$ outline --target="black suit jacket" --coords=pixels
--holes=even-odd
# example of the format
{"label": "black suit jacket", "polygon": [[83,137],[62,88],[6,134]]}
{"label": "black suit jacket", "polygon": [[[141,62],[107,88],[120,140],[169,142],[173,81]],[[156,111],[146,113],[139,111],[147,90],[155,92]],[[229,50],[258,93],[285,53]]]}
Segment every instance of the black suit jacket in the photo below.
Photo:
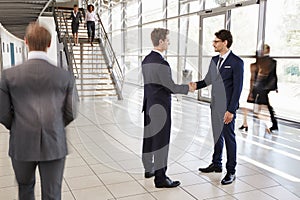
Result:
{"label": "black suit jacket", "polygon": [[82,16],[80,11],[79,10],[76,14],[76,16],[74,16],[74,12],[72,10],[71,14],[70,19],[72,19],[72,24],[79,24],[80,21],[82,24]]}
{"label": "black suit jacket", "polygon": [[153,104],[159,104],[165,107],[169,107],[171,104],[171,93],[175,94],[178,93],[183,94],[187,94],[189,89],[188,85],[181,85],[175,84],[172,78],[171,69],[168,62],[158,53],[154,51],[150,51],[152,52],[146,56],[142,63],[142,70],[144,82],[144,92],[143,111],[149,110]]}

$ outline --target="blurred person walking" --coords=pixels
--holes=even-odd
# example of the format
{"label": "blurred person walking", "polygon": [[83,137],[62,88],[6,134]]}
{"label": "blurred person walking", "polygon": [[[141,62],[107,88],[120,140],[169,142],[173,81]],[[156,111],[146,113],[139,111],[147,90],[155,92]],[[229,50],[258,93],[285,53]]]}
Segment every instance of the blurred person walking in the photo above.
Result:
{"label": "blurred person walking", "polygon": [[[277,63],[274,59],[269,56],[270,50],[270,46],[265,43],[263,52],[263,56],[257,58],[257,62],[252,65],[251,63],[251,72],[253,71],[253,74],[251,73],[251,79],[250,84],[253,83],[252,90],[250,85],[250,92],[247,101],[249,100],[254,103],[258,105],[258,109],[253,111],[259,113],[262,109],[267,108],[270,114],[272,125],[270,128],[266,127],[266,131],[269,133],[278,130],[278,124],[273,107],[270,104],[268,95],[270,91],[274,91],[278,92],[278,88],[277,84],[278,80],[276,70]],[[243,129],[248,130],[247,117],[247,113],[244,113],[244,120],[243,124],[239,129]],[[254,83],[253,81],[254,78]]]}

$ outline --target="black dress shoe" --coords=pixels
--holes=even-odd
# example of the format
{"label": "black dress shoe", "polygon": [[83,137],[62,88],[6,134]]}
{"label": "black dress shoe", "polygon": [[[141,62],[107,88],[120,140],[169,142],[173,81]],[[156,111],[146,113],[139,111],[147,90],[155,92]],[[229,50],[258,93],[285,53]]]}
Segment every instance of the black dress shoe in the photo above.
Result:
{"label": "black dress shoe", "polygon": [[172,188],[176,187],[180,185],[180,182],[178,181],[173,181],[169,178],[166,178],[164,181],[158,184],[155,184],[155,187],[158,188]]}
{"label": "black dress shoe", "polygon": [[144,177],[146,178],[150,178],[156,175],[155,174],[154,172],[145,172]]}
{"label": "black dress shoe", "polygon": [[239,127],[239,130],[241,130],[245,129],[246,133],[248,130],[248,126],[241,125],[243,126]]}
{"label": "black dress shoe", "polygon": [[236,178],[235,174],[227,173],[223,179],[222,178],[221,184],[224,185],[231,184]]}
{"label": "black dress shoe", "polygon": [[206,168],[199,168],[199,172],[200,171],[204,173],[217,172],[219,172],[217,173],[222,172],[222,167],[217,166],[212,163],[213,164],[211,164]]}
{"label": "black dress shoe", "polygon": [[272,132],[273,131],[278,131],[278,127],[273,126],[268,129]]}

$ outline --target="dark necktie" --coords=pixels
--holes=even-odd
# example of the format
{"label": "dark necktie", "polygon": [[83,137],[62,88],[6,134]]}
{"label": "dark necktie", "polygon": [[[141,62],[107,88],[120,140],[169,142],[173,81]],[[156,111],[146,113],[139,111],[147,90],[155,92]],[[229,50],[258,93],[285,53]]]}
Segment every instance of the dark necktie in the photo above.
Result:
{"label": "dark necktie", "polygon": [[219,69],[220,71],[221,64],[223,60],[223,59],[220,55],[217,65],[218,74],[219,73]]}

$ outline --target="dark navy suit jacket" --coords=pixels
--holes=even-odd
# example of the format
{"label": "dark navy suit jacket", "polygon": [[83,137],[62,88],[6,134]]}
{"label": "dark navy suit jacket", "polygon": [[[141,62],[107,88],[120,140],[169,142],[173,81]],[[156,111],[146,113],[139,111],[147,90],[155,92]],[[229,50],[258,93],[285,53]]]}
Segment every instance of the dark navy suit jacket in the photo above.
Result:
{"label": "dark navy suit jacket", "polygon": [[219,73],[216,66],[220,55],[212,57],[210,64],[208,72],[205,77],[204,80],[197,82],[197,90],[207,86],[212,85],[211,100],[211,108],[219,110],[220,112],[224,112],[228,111],[231,113],[235,114],[239,106],[239,100],[242,89],[243,84],[244,64],[242,60],[237,56],[231,52],[230,53],[220,68]]}

